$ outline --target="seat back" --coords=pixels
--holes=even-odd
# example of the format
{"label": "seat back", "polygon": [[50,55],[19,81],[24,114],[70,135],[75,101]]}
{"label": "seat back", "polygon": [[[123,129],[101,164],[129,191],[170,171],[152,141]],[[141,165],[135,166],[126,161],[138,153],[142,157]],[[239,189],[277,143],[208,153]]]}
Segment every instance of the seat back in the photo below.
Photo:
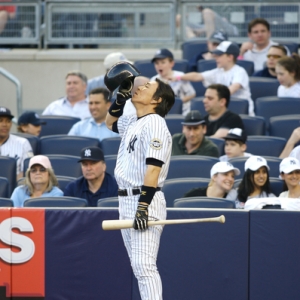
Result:
{"label": "seat back", "polygon": [[4,177],[0,177],[0,197],[5,198],[9,198],[10,194],[9,193],[9,183],[8,179]]}
{"label": "seat back", "polygon": [[244,114],[240,114],[240,116],[243,122],[244,126],[245,134],[246,132],[247,136],[252,135],[265,135],[266,133],[266,127],[265,120],[263,117],[257,116],[251,116]]}
{"label": "seat back", "polygon": [[172,136],[173,135],[176,133],[181,133],[182,131],[182,126],[181,122],[183,122],[184,118],[182,115],[178,115],[174,114],[172,115],[167,115],[165,118],[166,123],[169,130]]}
{"label": "seat back", "polygon": [[121,140],[121,138],[119,137],[114,137],[112,138],[107,138],[102,140],[100,146],[105,156],[106,155],[117,155],[118,153]]}
{"label": "seat back", "polygon": [[76,180],[76,177],[67,176],[57,175],[56,176],[56,177],[58,181],[59,187],[63,192],[65,188],[69,183],[70,183]]}
{"label": "seat back", "polygon": [[87,137],[81,136],[57,135],[52,135],[50,136],[41,137],[40,142],[40,154],[45,155],[59,154],[66,155],[70,155],[79,156],[82,148],[93,146],[100,147],[100,141],[96,138]]}
{"label": "seat back", "polygon": [[74,197],[61,196],[63,197],[47,197],[33,198],[25,200],[24,205],[24,207],[87,207],[88,203],[86,199]]}
{"label": "seat back", "polygon": [[98,200],[97,205],[97,207],[118,207],[119,205],[118,197],[110,197],[106,198],[103,198]]}
{"label": "seat back", "polygon": [[244,68],[248,75],[249,76],[251,76],[254,72],[254,63],[253,61],[243,60],[238,60],[237,59],[236,64],[239,66]]}
{"label": "seat back", "polygon": [[234,209],[235,207],[235,202],[231,200],[228,200],[223,198],[203,197],[191,197],[187,198],[181,198],[175,199],[174,203],[174,207],[179,208],[223,208]]}
{"label": "seat back", "polygon": [[162,192],[164,193],[167,207],[173,207],[174,201],[176,199],[179,197],[183,197],[187,192],[194,188],[205,187],[207,187],[211,179],[207,178],[192,177],[188,177],[186,178],[179,178],[167,179],[164,184],[162,188]]}
{"label": "seat back", "polygon": [[17,132],[12,134],[20,137],[25,138],[29,141],[29,142],[32,148],[33,152],[34,155],[38,155],[39,153],[40,140],[39,137],[35,136],[30,134]]}
{"label": "seat back", "polygon": [[[288,115],[272,117],[270,119],[269,129],[269,133],[271,136],[275,136],[284,138],[288,140],[294,129],[300,126],[300,114],[297,115]],[[300,100],[299,102],[299,109],[300,107]],[[297,111],[300,113],[300,109]]]}
{"label": "seat back", "polygon": [[225,152],[224,153],[225,140],[221,138],[216,138],[208,136],[206,136],[206,138],[213,142],[218,148],[219,152],[219,155],[222,156]]}
{"label": "seat back", "polygon": [[70,130],[73,125],[81,120],[80,118],[65,116],[45,115],[43,115],[39,118],[43,121],[47,123],[46,124],[42,126],[42,131],[41,129],[40,137],[48,135],[67,134]]}
{"label": "seat back", "polygon": [[14,158],[5,156],[0,156],[0,177],[4,177],[8,179],[9,185],[9,193],[10,195],[16,186],[16,161]]}
{"label": "seat back", "polygon": [[172,114],[180,114],[178,115],[182,114],[182,105],[183,103],[181,99],[179,98],[175,98],[175,102],[171,109],[168,113],[169,115]]}
{"label": "seat back", "polygon": [[192,41],[187,41],[183,42],[181,46],[182,50],[182,58],[188,60],[192,59],[195,56],[201,53],[206,52],[208,51],[207,44],[207,42],[202,40],[190,40]]}
{"label": "seat back", "polygon": [[196,97],[200,97],[204,96],[206,89],[201,81],[197,81],[199,82],[191,82],[192,85],[195,90],[196,94]]}
{"label": "seat back", "polygon": [[0,197],[0,207],[14,207],[13,202],[11,199],[3,197]]}
{"label": "seat back", "polygon": [[106,172],[113,176],[114,176],[114,172],[116,165],[117,155],[106,155],[105,158],[106,168]]}

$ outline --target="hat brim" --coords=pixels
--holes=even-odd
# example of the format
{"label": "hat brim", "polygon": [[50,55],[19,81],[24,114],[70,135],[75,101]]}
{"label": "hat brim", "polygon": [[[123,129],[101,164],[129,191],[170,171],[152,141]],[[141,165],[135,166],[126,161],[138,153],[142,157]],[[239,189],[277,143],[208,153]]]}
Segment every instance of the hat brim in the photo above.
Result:
{"label": "hat brim", "polygon": [[225,52],[218,50],[214,50],[210,52],[213,54],[219,56],[225,54]]}
{"label": "hat brim", "polygon": [[96,161],[96,162],[100,161],[104,161],[104,159],[97,159],[93,158],[95,159],[91,158],[80,158],[82,159],[78,160],[78,162],[87,161]]}
{"label": "hat brim", "polygon": [[246,143],[246,140],[241,137],[236,135],[229,134],[225,137],[223,138],[226,140],[238,140],[244,142],[242,143]]}
{"label": "hat brim", "polygon": [[280,171],[284,173],[284,174],[288,174],[296,170],[300,170],[300,167],[295,166],[292,166],[285,168],[285,170]]}
{"label": "hat brim", "polygon": [[6,114],[0,114],[0,117],[5,117],[10,118],[11,121],[14,117],[15,116],[8,114],[10,115]]}
{"label": "hat brim", "polygon": [[192,126],[196,126],[201,124],[205,124],[205,120],[200,120],[202,121],[194,122],[181,122],[182,125]]}
{"label": "hat brim", "polygon": [[162,59],[169,58],[173,59],[173,58],[168,56],[162,55],[158,55],[154,57],[151,61],[152,63],[157,59]]}
{"label": "hat brim", "polygon": [[261,164],[263,165],[259,165],[254,167],[249,168],[251,167],[247,168],[250,169],[252,171],[256,171],[262,167],[266,167],[269,171],[270,170],[269,166],[264,164]]}

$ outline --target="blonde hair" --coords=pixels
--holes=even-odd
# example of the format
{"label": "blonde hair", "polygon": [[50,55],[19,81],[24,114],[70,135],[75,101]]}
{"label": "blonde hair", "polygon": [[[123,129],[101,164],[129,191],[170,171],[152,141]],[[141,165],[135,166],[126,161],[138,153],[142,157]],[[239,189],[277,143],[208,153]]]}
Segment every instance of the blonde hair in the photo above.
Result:
{"label": "blonde hair", "polygon": [[[48,185],[45,191],[43,192],[50,192],[54,186],[59,186],[58,181],[56,177],[53,169],[48,168],[47,170],[49,175],[49,180]],[[33,194],[34,190],[33,184],[32,183],[30,179],[30,169],[28,168],[25,174],[24,186],[25,185],[28,189],[30,197]]]}

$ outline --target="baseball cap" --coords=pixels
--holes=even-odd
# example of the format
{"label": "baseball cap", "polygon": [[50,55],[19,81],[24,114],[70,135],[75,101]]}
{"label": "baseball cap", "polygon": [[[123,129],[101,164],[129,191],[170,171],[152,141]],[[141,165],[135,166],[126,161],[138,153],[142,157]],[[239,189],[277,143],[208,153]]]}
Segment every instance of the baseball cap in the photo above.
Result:
{"label": "baseball cap", "polygon": [[38,164],[42,166],[47,169],[53,168],[52,167],[50,161],[48,157],[43,155],[38,155],[34,156],[30,159],[28,168],[30,169],[33,165]]}
{"label": "baseball cap", "polygon": [[213,42],[220,43],[224,41],[228,40],[228,37],[226,33],[222,31],[214,31],[212,35],[210,36],[209,41]]}
{"label": "baseball cap", "polygon": [[152,60],[151,61],[152,63],[157,59],[171,58],[173,61],[174,57],[172,53],[172,52],[167,49],[159,49],[155,54]]}
{"label": "baseball cap", "polygon": [[115,52],[108,54],[105,58],[103,63],[105,68],[106,69],[110,69],[112,66],[121,61],[126,61],[130,63],[132,63],[132,62],[128,60],[124,54],[120,52]]}
{"label": "baseball cap", "polygon": [[95,161],[104,161],[104,155],[101,149],[98,147],[92,146],[94,147],[86,147],[81,150],[81,159],[77,162],[81,162],[86,160]]}
{"label": "baseball cap", "polygon": [[260,168],[264,166],[267,167],[268,171],[270,169],[267,163],[266,159],[260,156],[251,156],[246,160],[245,165],[245,171],[247,171],[249,169],[253,171],[257,171]]}
{"label": "baseball cap", "polygon": [[3,116],[10,117],[8,118],[13,119],[14,117],[11,113],[11,111],[7,108],[0,106],[0,117]]}
{"label": "baseball cap", "polygon": [[191,110],[186,116],[183,122],[181,122],[182,125],[195,126],[200,124],[204,124],[205,123],[205,119],[203,118],[198,110]]}
{"label": "baseball cap", "polygon": [[215,174],[220,173],[225,173],[233,170],[236,176],[240,174],[240,170],[239,169],[234,167],[231,163],[227,162],[219,162],[215,164],[214,164],[212,168],[211,169],[210,173],[211,179]]}
{"label": "baseball cap", "polygon": [[238,140],[244,142],[242,143],[246,143],[247,139],[247,135],[246,135],[245,131],[239,128],[234,128],[229,130],[227,136],[223,138],[226,140],[228,139],[233,140]]}
{"label": "baseball cap", "polygon": [[300,164],[298,159],[291,157],[286,157],[288,158],[284,158],[281,162],[279,168],[280,173],[284,173],[287,174],[294,171],[295,170],[300,170]]}
{"label": "baseball cap", "polygon": [[229,41],[223,41],[217,46],[215,50],[211,51],[212,54],[220,55],[227,54],[231,54],[236,58],[238,57],[240,52],[239,48],[237,44]]}
{"label": "baseball cap", "polygon": [[44,125],[47,123],[43,121],[42,121],[37,113],[33,112],[24,112],[18,119],[18,125],[25,124],[40,125]]}

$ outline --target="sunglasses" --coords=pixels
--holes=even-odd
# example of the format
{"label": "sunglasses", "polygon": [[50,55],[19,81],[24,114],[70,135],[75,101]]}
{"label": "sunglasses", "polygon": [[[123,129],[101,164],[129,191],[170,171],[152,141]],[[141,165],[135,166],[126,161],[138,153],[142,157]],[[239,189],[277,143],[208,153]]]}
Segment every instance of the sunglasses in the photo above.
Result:
{"label": "sunglasses", "polygon": [[38,172],[43,173],[47,171],[47,169],[43,167],[39,168],[34,168],[30,169],[30,173],[37,173]]}
{"label": "sunglasses", "polygon": [[267,57],[268,58],[273,58],[278,59],[282,57],[283,56],[277,55],[268,54]]}

